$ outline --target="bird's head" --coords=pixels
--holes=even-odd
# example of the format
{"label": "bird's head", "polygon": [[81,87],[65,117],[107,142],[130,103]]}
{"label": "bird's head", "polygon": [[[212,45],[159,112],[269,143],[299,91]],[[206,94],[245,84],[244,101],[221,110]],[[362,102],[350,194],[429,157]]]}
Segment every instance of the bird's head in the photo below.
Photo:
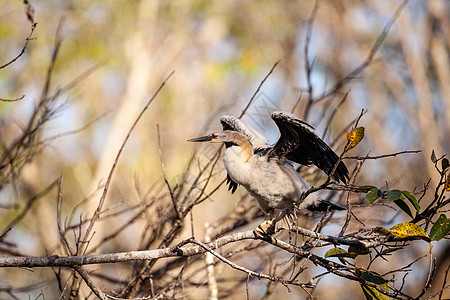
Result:
{"label": "bird's head", "polygon": [[227,134],[224,132],[216,132],[205,136],[194,138],[187,140],[190,142],[204,142],[217,143],[226,142],[227,140]]}
{"label": "bird's head", "polygon": [[224,130],[224,131],[217,132],[204,136],[196,138],[190,139],[187,141],[192,142],[200,142],[221,143],[225,143],[228,145],[235,145],[240,146],[247,143],[251,145],[251,144],[246,136],[242,134],[235,131]]}
{"label": "bird's head", "polygon": [[201,142],[220,143],[224,143],[227,149],[232,149],[236,150],[236,147],[238,147],[239,151],[233,151],[231,152],[236,153],[243,162],[247,162],[253,154],[253,147],[251,143],[248,138],[244,135],[235,131],[225,130],[220,132],[216,132],[208,135],[196,138],[190,139],[187,141],[192,142]]}

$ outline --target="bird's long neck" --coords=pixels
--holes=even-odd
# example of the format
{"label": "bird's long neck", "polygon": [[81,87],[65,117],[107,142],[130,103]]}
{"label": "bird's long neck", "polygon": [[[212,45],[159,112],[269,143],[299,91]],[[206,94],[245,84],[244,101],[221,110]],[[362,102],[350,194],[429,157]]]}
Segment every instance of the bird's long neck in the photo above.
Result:
{"label": "bird's long neck", "polygon": [[240,133],[236,132],[231,132],[230,135],[230,141],[226,143],[229,147],[234,153],[235,157],[240,159],[241,161],[246,162],[248,161],[253,154],[253,147],[248,138],[244,135]]}

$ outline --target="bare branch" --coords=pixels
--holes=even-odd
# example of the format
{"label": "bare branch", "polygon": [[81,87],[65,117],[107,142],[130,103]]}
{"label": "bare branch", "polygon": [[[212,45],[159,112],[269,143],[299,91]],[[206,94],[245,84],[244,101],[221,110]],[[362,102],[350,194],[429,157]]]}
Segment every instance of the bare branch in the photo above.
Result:
{"label": "bare branch", "polygon": [[161,145],[161,138],[160,133],[159,124],[157,124],[157,125],[158,147],[161,165],[163,173],[164,181],[166,185],[169,192],[172,203],[174,210],[175,213],[178,219],[182,217],[177,204],[176,201],[174,194],[168,180],[164,163],[162,154]]}
{"label": "bare branch", "polygon": [[266,279],[271,281],[278,282],[285,284],[297,285],[298,286],[306,287],[306,285],[301,283],[290,281],[286,281],[278,277],[273,277],[266,274],[260,273],[255,272],[238,265],[232,262],[213,250],[203,243],[194,239],[193,238],[190,242],[200,246],[202,249],[210,253],[215,256],[219,259],[227,264],[234,269],[241,271],[251,276],[257,277],[262,279]]}
{"label": "bare branch", "polygon": [[327,133],[332,121],[333,121],[334,117],[335,116],[337,112],[345,102],[348,98],[349,92],[347,92],[342,99],[337,105],[332,112],[329,118],[328,119],[322,138],[325,139]]}
{"label": "bare branch", "polygon": [[400,14],[401,12],[408,2],[408,0],[404,0],[397,9],[384,28],[380,35],[375,42],[373,46],[365,60],[357,67],[348,74],[342,79],[338,82],[335,85],[318,97],[313,99],[313,104],[338,91],[342,87],[349,81],[353,79],[361,73],[372,61],[375,55],[378,51],[385,39],[388,35],[390,29]]}
{"label": "bare branch", "polygon": [[309,49],[311,38],[312,30],[312,26],[317,12],[318,6],[318,1],[316,1],[307,24],[306,31],[306,37],[304,50],[305,68],[307,84],[307,88],[308,96],[305,108],[303,114],[303,120],[307,120],[312,105],[314,100],[313,95],[313,88],[311,79],[312,69],[314,62],[310,64],[309,57]]}
{"label": "bare branch", "polygon": [[256,96],[260,90],[260,89],[269,76],[271,75],[275,68],[280,62],[280,60],[273,65],[273,66],[269,72],[261,82],[257,89],[240,115],[239,118],[242,118],[250,106]]}
{"label": "bare branch", "polygon": [[66,251],[69,255],[75,255],[75,253],[71,248],[69,243],[61,226],[61,221],[60,217],[61,217],[62,196],[62,190],[63,178],[61,175],[58,181],[58,186],[57,207],[57,225],[60,238],[63,244]]}
{"label": "bare branch", "polygon": [[8,62],[0,66],[0,70],[1,69],[5,68],[13,63],[22,56],[25,52],[28,45],[28,44],[32,39],[31,37],[37,25],[37,23],[33,23],[35,24],[32,24],[30,32],[27,38],[26,39],[21,51],[18,55]]}
{"label": "bare branch", "polygon": [[387,154],[376,156],[369,156],[371,155],[365,156],[351,156],[353,157],[348,156],[344,156],[343,159],[363,160],[372,159],[377,159],[390,157],[394,157],[398,155],[404,154],[415,153],[419,153],[422,151],[420,150],[407,150],[403,151],[400,151],[395,153]]}
{"label": "bare branch", "polygon": [[102,300],[106,300],[108,299],[106,295],[96,286],[90,277],[87,271],[85,270],[80,266],[73,266],[73,269],[77,271],[78,274],[82,277],[84,281],[95,295],[100,299]]}
{"label": "bare branch", "polygon": [[12,99],[0,98],[0,101],[7,102],[14,102],[22,100],[25,96],[26,95],[23,95],[18,98]]}
{"label": "bare branch", "polygon": [[[105,201],[114,172],[121,154],[132,132],[143,115],[149,106],[153,101],[159,93],[168,80],[173,74],[173,70],[166,78],[159,87],[141,111],[129,130],[117,154],[109,174],[106,182],[96,210],[93,215],[88,227],[85,232],[83,240],[86,241],[90,235],[94,225],[98,219],[102,209],[104,201]],[[86,249],[87,245],[85,247],[81,247],[83,253]]]}
{"label": "bare branch", "polygon": [[0,236],[0,240],[2,240],[11,229],[19,222],[24,218],[35,202],[43,197],[48,194],[59,181],[55,180],[46,188],[42,191],[32,197],[27,201],[25,206],[21,212],[6,226],[6,228]]}

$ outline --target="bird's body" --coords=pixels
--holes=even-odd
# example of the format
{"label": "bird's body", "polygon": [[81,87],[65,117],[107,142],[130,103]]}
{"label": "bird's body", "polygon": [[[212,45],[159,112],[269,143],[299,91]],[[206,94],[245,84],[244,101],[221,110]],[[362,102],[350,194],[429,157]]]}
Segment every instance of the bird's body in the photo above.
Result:
{"label": "bird's body", "polygon": [[289,114],[281,112],[272,113],[272,118],[280,129],[280,137],[275,145],[271,146],[265,137],[235,117],[229,116],[222,116],[221,121],[224,131],[218,132],[202,137],[189,140],[195,142],[209,142],[224,143],[226,147],[223,157],[224,164],[227,174],[229,189],[234,193],[238,185],[242,185],[258,202],[261,209],[272,219],[276,210],[282,210],[292,207],[296,204],[298,208],[340,209],[335,205],[325,201],[319,200],[316,194],[310,194],[300,202],[302,194],[309,189],[308,185],[292,166],[291,161],[304,165],[314,164],[335,180],[345,182],[348,178],[348,171],[346,167],[333,150],[315,134],[313,127]]}
{"label": "bird's body", "polygon": [[[292,206],[301,196],[302,192],[306,191],[309,187],[307,183],[303,180],[290,163],[286,162],[279,162],[271,160],[261,151],[254,153],[249,157],[247,151],[242,151],[242,146],[233,145],[226,148],[223,157],[223,162],[228,174],[232,181],[241,185],[257,200],[261,209],[266,213],[276,209],[284,209]],[[300,208],[304,208],[315,201],[316,195],[312,194],[301,204]],[[246,147],[251,147],[250,142],[246,140],[249,145]]]}

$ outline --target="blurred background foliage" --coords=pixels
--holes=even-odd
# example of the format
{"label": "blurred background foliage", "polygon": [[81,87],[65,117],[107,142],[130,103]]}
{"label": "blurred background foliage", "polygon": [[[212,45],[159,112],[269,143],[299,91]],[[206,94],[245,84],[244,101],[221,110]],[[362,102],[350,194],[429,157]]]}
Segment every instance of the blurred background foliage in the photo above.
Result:
{"label": "blurred background foliage", "polygon": [[[3,229],[18,213],[27,200],[63,174],[63,217],[73,214],[74,222],[91,215],[97,205],[99,186],[105,181],[119,147],[136,116],[170,71],[175,72],[137,126],[119,162],[105,207],[112,210],[138,204],[143,200],[139,191],[154,193],[155,185],[164,190],[158,147],[156,125],[160,126],[161,148],[169,181],[173,184],[184,171],[196,145],[186,143],[187,139],[221,127],[217,119],[223,114],[239,115],[262,80],[276,61],[280,61],[243,119],[276,141],[278,132],[268,116],[272,110],[294,111],[297,116],[303,117],[308,95],[305,59],[306,28],[316,1],[167,1],[45,0],[29,2],[35,9],[36,29],[24,55],[8,67],[0,70],[0,98],[16,98],[25,93],[25,98],[17,102],[0,102],[0,132],[2,145],[8,145],[21,134],[42,92],[58,25],[62,23],[61,32],[62,42],[51,83],[52,92],[65,86],[81,75],[84,79],[56,99],[56,105],[63,105],[42,130],[43,139],[78,129],[95,120],[80,132],[53,139],[0,192],[0,225]],[[344,140],[339,134],[364,108],[367,112],[360,122],[366,129],[366,138],[351,155],[377,155],[404,150],[423,150],[419,153],[365,162],[358,183],[383,187],[386,180],[391,187],[418,192],[431,177],[431,188],[436,185],[437,176],[429,157],[433,148],[439,157],[450,150],[450,56],[450,2],[443,0],[410,1],[403,10],[369,66],[335,93],[313,104],[306,120],[322,135],[333,110],[348,91],[348,96],[337,111],[325,140],[329,143],[340,137],[333,148],[342,152]],[[321,0],[318,5],[312,28],[308,61],[313,64],[311,76],[312,96],[317,98],[365,60],[384,27],[401,2],[386,0],[357,0],[341,1]],[[6,241],[16,244],[21,254],[39,256],[57,252],[59,242],[56,227],[56,194],[52,192],[38,201],[27,216],[9,232]],[[20,1],[2,0],[0,4],[0,64],[7,62],[19,53],[31,28]],[[48,270],[26,270],[2,269],[0,273],[0,287],[18,287],[44,281],[35,288],[26,290],[24,295],[38,296],[42,292],[48,300],[58,295],[53,273]],[[244,192],[242,188],[232,197],[223,186],[212,198],[193,209],[196,237],[203,237],[203,223],[213,222],[230,213]],[[330,276],[317,287],[315,296],[329,299],[331,290],[334,299],[361,299],[358,284],[343,285],[343,280]],[[96,251],[101,253],[139,249],[140,222],[136,222],[117,238],[105,244]],[[425,243],[412,245],[394,262],[400,266],[421,255],[428,247]],[[368,226],[377,226],[371,219],[395,223],[392,213],[373,208],[365,212]],[[129,220],[125,217],[97,223],[95,239]],[[427,265],[425,261],[414,266],[415,278],[424,282]],[[250,286],[250,295],[258,298],[265,294],[256,281]],[[281,285],[273,297],[298,297],[297,290],[290,294]],[[444,256],[449,249],[447,240],[437,251],[443,264],[450,263]],[[196,291],[192,298],[198,299],[206,297],[203,291]],[[416,292],[413,281],[406,285],[407,292]],[[191,231],[187,228],[178,238],[188,237]],[[225,174],[222,170],[215,179],[219,183]],[[222,265],[219,272],[234,272]],[[249,257],[247,264],[251,266],[257,258]],[[118,265],[117,269],[126,271],[127,265]],[[94,67],[87,76],[81,74]]]}

